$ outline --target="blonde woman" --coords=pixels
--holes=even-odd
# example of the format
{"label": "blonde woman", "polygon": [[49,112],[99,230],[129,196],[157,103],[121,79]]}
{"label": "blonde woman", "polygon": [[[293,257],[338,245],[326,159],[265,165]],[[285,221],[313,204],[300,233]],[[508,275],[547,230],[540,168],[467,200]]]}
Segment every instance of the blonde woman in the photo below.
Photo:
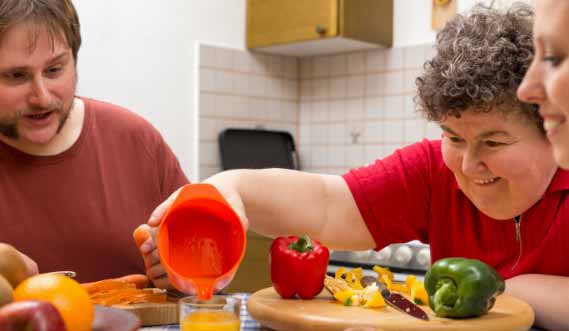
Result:
{"label": "blonde woman", "polygon": [[538,0],[536,8],[536,17],[534,27],[534,40],[536,55],[518,91],[519,98],[526,102],[539,105],[541,115],[544,119],[544,126],[549,140],[552,144],[556,161],[562,168],[569,168],[569,62],[567,58],[569,54],[569,0]]}

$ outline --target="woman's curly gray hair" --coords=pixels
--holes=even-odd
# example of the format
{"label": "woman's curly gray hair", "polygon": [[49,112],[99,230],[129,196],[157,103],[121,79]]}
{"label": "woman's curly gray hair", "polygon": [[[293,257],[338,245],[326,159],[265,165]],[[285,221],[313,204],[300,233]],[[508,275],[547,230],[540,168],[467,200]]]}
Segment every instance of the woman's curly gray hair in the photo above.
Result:
{"label": "woman's curly gray hair", "polygon": [[532,60],[534,52],[532,38],[533,10],[528,4],[515,3],[506,12],[478,5],[466,15],[458,15],[446,24],[444,28],[436,35],[436,56],[424,64],[424,74],[417,79],[418,94],[416,100],[419,108],[429,120],[440,122],[451,116],[459,117],[462,112],[469,110],[485,112],[498,109],[505,111],[520,111],[543,132],[542,121],[535,106],[521,103],[515,94]]}

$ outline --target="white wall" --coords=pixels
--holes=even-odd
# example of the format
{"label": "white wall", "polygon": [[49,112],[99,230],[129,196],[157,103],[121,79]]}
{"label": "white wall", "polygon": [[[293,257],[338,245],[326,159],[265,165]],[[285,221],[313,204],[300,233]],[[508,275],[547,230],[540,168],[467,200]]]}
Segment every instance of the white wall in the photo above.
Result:
{"label": "white wall", "polygon": [[198,148],[199,140],[198,123],[194,122],[199,118],[198,112],[201,106],[198,103],[198,88],[197,83],[199,79],[199,69],[198,58],[199,50],[198,43],[202,43],[238,49],[245,49],[245,27],[246,13],[245,4],[246,0],[185,0],[191,3],[188,15],[189,27],[188,35],[191,49],[188,56],[193,65],[191,69],[192,78],[188,88],[191,90],[191,96],[193,125],[191,164],[191,181],[198,181],[198,178],[204,176],[198,176],[199,166],[199,152]]}
{"label": "white wall", "polygon": [[[431,7],[432,1],[426,0],[394,0],[394,47],[401,47],[435,42],[436,32],[431,29],[431,15],[432,9]],[[471,9],[475,4],[479,3],[490,4],[492,0],[451,0],[458,1],[458,12],[463,13]],[[507,7],[517,0],[495,0],[494,3],[499,8]],[[535,0],[522,0],[522,2],[533,3]]]}
{"label": "white wall", "polygon": [[433,43],[435,39],[435,33],[431,28],[431,1],[403,0],[394,0],[394,47],[401,47],[420,44]]}
{"label": "white wall", "polygon": [[185,172],[192,180],[196,180],[197,159],[196,155],[197,135],[195,128],[196,110],[195,76],[197,71],[195,64],[196,41],[202,40],[238,48],[244,48],[245,0],[172,0],[162,1],[140,0],[74,0],[82,25],[83,44],[79,54],[78,72],[79,76],[78,94],[107,101],[124,106],[143,116],[158,128],[179,159]]}
{"label": "white wall", "polygon": [[[79,95],[101,99],[124,106],[142,115],[158,128],[179,159],[184,170],[191,180],[196,180],[197,164],[197,95],[195,90],[197,78],[197,41],[215,45],[243,49],[245,44],[245,0],[170,0],[162,1],[140,0],[74,0],[82,23],[83,45],[79,54]],[[436,34],[430,28],[431,0],[395,0],[395,47],[433,43]],[[472,6],[477,0],[459,0],[459,11],[463,12]],[[500,2],[510,3],[514,0],[504,0]]]}

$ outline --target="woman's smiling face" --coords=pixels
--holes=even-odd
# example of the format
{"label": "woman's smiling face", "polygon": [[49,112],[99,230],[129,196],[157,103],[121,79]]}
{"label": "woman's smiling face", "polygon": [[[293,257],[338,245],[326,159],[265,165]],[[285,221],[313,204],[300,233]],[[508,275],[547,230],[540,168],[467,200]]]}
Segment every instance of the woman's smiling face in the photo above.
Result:
{"label": "woman's smiling face", "polygon": [[532,122],[518,113],[507,114],[501,111],[495,110],[486,113],[471,111],[464,112],[460,118],[450,117],[440,123],[443,133],[442,151],[444,162],[454,174],[459,187],[480,211],[495,219],[509,219],[524,212],[540,199],[547,188],[557,168],[549,142]]}
{"label": "woman's smiling face", "polygon": [[540,108],[540,113],[544,119],[544,127],[547,132],[547,137],[552,142],[555,159],[562,168],[569,168],[569,62],[567,58],[569,54],[569,1],[549,0],[538,0],[536,8],[536,16],[534,26],[534,32],[535,56],[518,91],[518,95],[521,100],[530,103],[538,104]]}

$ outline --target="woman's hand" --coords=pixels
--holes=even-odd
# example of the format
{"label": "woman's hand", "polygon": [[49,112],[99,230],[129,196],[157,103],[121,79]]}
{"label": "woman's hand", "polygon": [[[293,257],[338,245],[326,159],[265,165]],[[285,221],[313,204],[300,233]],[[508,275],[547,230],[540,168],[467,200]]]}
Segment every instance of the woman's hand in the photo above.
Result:
{"label": "woman's hand", "polygon": [[212,185],[217,189],[240,219],[245,229],[249,230],[249,221],[246,214],[243,200],[238,190],[238,186],[237,185],[239,177],[239,173],[235,171],[228,171],[219,173],[204,180],[203,183]]}
{"label": "woman's hand", "polygon": [[[179,188],[157,207],[155,208],[146,224],[140,225],[134,232],[135,241],[144,260],[147,275],[156,287],[167,289],[173,289],[167,277],[166,271],[161,263],[158,252],[156,242],[156,234],[161,220],[165,214],[177,197],[181,189]],[[247,230],[248,222],[245,215],[243,203],[239,195],[233,185],[232,177],[226,178],[228,176],[214,176],[209,178],[204,182],[212,185],[217,188],[240,218]]]}

